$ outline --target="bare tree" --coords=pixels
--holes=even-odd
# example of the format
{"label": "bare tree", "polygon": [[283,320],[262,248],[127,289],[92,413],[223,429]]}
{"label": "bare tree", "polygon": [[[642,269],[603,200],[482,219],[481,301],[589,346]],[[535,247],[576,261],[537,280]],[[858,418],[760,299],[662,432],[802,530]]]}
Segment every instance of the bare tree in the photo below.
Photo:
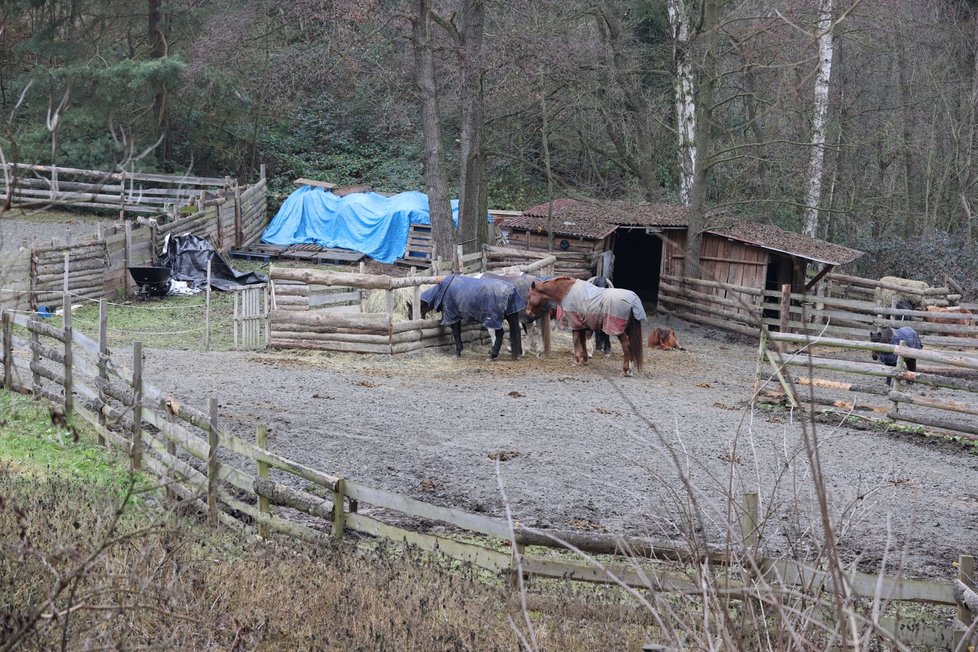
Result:
{"label": "bare tree", "polygon": [[417,87],[421,106],[421,116],[424,139],[423,164],[432,230],[432,259],[454,260],[455,232],[447,186],[442,126],[436,85],[431,31],[432,11],[430,0],[416,0],[411,21]]}
{"label": "bare tree", "polygon": [[818,66],[815,80],[814,101],[814,113],[812,123],[811,148],[809,171],[809,180],[803,232],[812,237],[816,237],[819,227],[819,207],[821,195],[826,134],[826,122],[829,106],[829,96],[833,51],[833,0],[820,0],[819,19],[817,24]]}
{"label": "bare tree", "polygon": [[484,127],[482,50],[485,29],[484,24],[485,6],[483,0],[463,0],[460,40],[463,74],[461,96],[460,152],[461,156],[459,217],[459,240],[469,252],[480,250],[487,230],[480,228],[480,222],[486,222],[483,193],[483,176],[484,164],[482,145]]}

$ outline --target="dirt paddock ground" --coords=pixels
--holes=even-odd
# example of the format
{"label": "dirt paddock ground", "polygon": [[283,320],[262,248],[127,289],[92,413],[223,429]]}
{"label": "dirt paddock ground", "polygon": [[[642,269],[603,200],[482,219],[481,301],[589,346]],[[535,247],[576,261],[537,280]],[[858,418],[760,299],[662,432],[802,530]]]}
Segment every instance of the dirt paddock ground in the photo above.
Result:
{"label": "dirt paddock ground", "polygon": [[[486,362],[486,347],[468,348],[460,359],[435,351],[398,357],[262,352],[189,353],[149,349],[144,374],[150,382],[203,408],[209,395],[219,398],[221,416],[228,429],[250,439],[258,422],[270,425],[269,448],[310,466],[433,502],[497,516],[504,515],[503,489],[516,519],[525,525],[629,533],[679,541],[691,528],[714,542],[727,538],[727,495],[760,489],[765,544],[772,552],[807,548],[810,537],[819,534],[814,492],[799,425],[787,412],[747,409],[755,366],[756,344],[658,316],[646,324],[676,328],[685,351],[646,351],[646,368],[635,378],[620,377],[621,349],[614,341],[612,359],[598,358],[585,368],[573,366],[569,334],[557,334],[550,359]],[[819,424],[816,429],[829,497],[846,560],[875,571],[885,556],[891,574],[902,561],[912,576],[952,577],[951,562],[978,542],[978,457],[962,444],[900,433],[885,433]],[[703,518],[689,526],[691,495]]]}

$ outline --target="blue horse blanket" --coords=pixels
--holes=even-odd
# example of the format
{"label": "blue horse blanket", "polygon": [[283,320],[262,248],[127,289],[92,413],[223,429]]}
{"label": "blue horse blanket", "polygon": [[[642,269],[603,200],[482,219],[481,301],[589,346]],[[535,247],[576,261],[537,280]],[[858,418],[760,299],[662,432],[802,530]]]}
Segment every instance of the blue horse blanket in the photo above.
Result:
{"label": "blue horse blanket", "polygon": [[609,335],[619,335],[625,331],[629,317],[633,316],[638,321],[646,320],[647,315],[638,296],[630,290],[601,288],[582,280],[577,280],[562,301],[558,311],[558,319],[562,326],[571,330],[599,330]]}
{"label": "blue horse blanket", "polygon": [[[908,348],[923,349],[923,346],[918,334],[913,328],[906,326],[896,329],[894,329],[890,344],[895,345],[899,345],[901,341],[905,341]],[[883,364],[887,366],[896,366],[899,357],[893,353],[880,353],[880,359]]]}
{"label": "blue horse blanket", "polygon": [[488,329],[497,330],[502,328],[506,315],[516,313],[525,308],[526,302],[521,298],[514,285],[501,279],[478,278],[456,275],[447,275],[443,281],[423,292],[420,298],[434,310],[442,311],[442,325],[451,325],[464,320],[478,323]]}

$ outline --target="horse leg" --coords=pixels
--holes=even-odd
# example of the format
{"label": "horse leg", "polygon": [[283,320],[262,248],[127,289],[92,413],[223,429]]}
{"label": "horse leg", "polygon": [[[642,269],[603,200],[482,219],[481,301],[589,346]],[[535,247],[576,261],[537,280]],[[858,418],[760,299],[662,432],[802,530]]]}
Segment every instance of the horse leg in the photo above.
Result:
{"label": "horse leg", "polygon": [[517,359],[523,355],[521,339],[520,325],[517,312],[512,314],[507,316],[507,321],[509,325],[510,335],[511,355],[513,359]]}
{"label": "horse leg", "polygon": [[490,359],[494,360],[498,357],[501,347],[503,339],[504,333],[503,329],[499,328],[494,331],[494,340],[492,348],[490,354]]}
{"label": "horse leg", "polygon": [[575,332],[578,336],[580,343],[581,356],[579,362],[586,366],[588,362],[587,331],[583,330]]}
{"label": "horse leg", "polygon": [[462,351],[461,325],[461,321],[455,323],[450,326],[452,334],[454,339],[456,351],[456,357],[461,357]]}
{"label": "horse leg", "polygon": [[618,336],[623,352],[623,375],[627,377],[632,375],[630,367],[630,350],[629,346],[630,344],[628,333],[624,332]]}

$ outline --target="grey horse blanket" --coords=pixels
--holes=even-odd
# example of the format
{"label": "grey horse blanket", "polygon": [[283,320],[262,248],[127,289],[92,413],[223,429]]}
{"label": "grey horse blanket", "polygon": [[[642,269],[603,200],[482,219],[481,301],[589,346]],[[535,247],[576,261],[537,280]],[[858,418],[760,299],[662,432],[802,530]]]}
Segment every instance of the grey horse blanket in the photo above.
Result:
{"label": "grey horse blanket", "polygon": [[562,326],[571,330],[600,330],[610,335],[619,335],[625,331],[630,314],[638,321],[646,320],[647,315],[638,296],[630,290],[600,288],[582,280],[576,280],[558,308],[558,319]]}
{"label": "grey horse blanket", "polygon": [[496,330],[503,328],[506,315],[516,313],[525,308],[526,302],[520,296],[513,284],[500,279],[478,278],[456,275],[447,275],[444,280],[421,294],[421,299],[430,306],[432,310],[440,310],[443,316],[442,325],[450,325],[464,320],[478,323],[487,329]]}

